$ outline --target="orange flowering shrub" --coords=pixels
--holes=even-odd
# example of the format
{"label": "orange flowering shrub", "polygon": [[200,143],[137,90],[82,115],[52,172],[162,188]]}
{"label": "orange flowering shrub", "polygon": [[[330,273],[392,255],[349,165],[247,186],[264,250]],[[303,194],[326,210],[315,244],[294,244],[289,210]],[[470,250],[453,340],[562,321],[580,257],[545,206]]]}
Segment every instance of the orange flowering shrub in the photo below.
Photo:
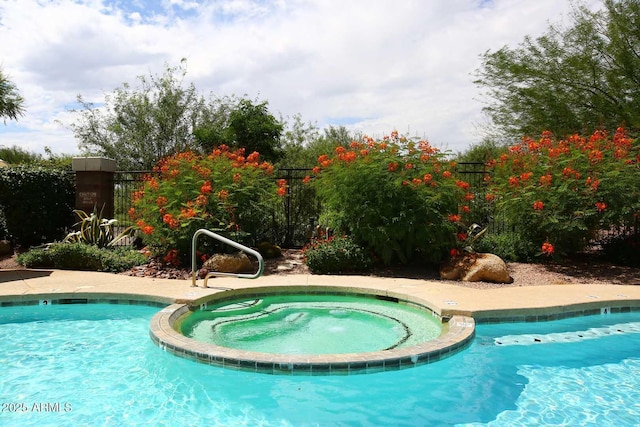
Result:
{"label": "orange flowering shrub", "polygon": [[[129,211],[129,215],[140,231],[144,242],[151,250],[153,255],[172,265],[189,264],[192,236],[197,229],[204,228],[223,233],[232,232],[257,235],[264,229],[264,219],[271,214],[277,196],[286,186],[286,182],[275,183],[272,177],[273,167],[270,163],[262,162],[257,151],[246,156],[243,148],[232,152],[224,144],[207,156],[199,156],[191,152],[180,153],[164,159],[154,168],[154,174],[146,177],[141,188],[133,194],[133,206]],[[208,251],[206,238],[201,240],[204,246],[198,249],[204,253]]]}
{"label": "orange flowering shrub", "polygon": [[440,152],[426,141],[410,141],[395,132],[380,142],[367,137],[360,141],[353,141],[349,148],[338,146],[333,153],[320,156],[312,179],[308,180],[315,189],[322,206],[321,223],[350,236],[360,245],[372,252],[384,263],[398,262],[405,263],[415,257],[429,262],[437,262],[449,255],[451,248],[457,246],[456,237],[458,231],[467,229],[462,224],[469,213],[474,197],[469,191],[469,184],[455,178],[455,164],[447,161],[445,154]]}
{"label": "orange flowering shrub", "polygon": [[572,135],[565,139],[556,139],[548,132],[544,132],[540,139],[523,138],[522,142],[509,148],[509,152],[489,163],[491,177],[487,200],[496,204],[497,211],[503,214],[518,234],[533,242],[543,256],[570,255],[582,250],[597,231],[622,224],[631,219],[640,209],[640,153],[637,140],[630,138],[624,128],[619,128],[612,136],[600,130],[587,137]]}

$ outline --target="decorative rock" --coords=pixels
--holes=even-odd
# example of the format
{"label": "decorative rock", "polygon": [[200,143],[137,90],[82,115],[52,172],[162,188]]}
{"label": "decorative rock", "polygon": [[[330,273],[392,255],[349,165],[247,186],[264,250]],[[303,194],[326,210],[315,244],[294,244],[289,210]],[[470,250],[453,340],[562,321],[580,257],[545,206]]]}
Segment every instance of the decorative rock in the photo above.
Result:
{"label": "decorative rock", "polygon": [[13,253],[13,248],[12,250],[11,242],[7,240],[0,240],[0,256],[7,255],[9,255]]}
{"label": "decorative rock", "polygon": [[249,258],[244,252],[239,252],[234,254],[216,254],[204,262],[202,268],[212,272],[235,273],[244,273],[253,271],[254,267]]}
{"label": "decorative rock", "polygon": [[513,279],[509,275],[506,263],[499,257],[493,254],[485,253],[468,253],[452,259],[441,266],[440,271],[440,275],[442,279],[475,282],[481,281],[495,283],[512,283]]}

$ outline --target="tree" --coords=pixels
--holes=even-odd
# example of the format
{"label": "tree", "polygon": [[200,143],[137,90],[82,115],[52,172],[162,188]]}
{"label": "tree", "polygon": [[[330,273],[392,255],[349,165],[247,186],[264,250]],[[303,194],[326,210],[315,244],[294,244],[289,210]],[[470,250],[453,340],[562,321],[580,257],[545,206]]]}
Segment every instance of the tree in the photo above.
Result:
{"label": "tree", "polygon": [[6,125],[6,119],[17,120],[20,116],[24,115],[24,109],[23,105],[24,101],[23,97],[19,93],[17,88],[2,71],[0,68],[0,116],[4,119]]}
{"label": "tree", "polygon": [[82,106],[78,123],[71,125],[80,147],[86,153],[93,153],[113,158],[121,170],[151,169],[160,159],[177,152],[198,148],[194,142],[193,130],[197,127],[206,106],[202,97],[198,95],[193,83],[185,88],[182,83],[187,70],[182,67],[167,67],[163,75],[147,77],[139,76],[140,87],[133,88],[126,83],[111,94],[106,96],[104,108],[96,108],[92,103],[86,102],[78,95],[78,101]]}
{"label": "tree", "polygon": [[478,86],[486,88],[490,100],[484,110],[506,137],[519,137],[523,135],[536,135],[546,129],[560,136],[600,128],[613,129],[624,124],[633,134],[640,129],[640,3],[636,0],[604,0],[604,10],[593,12],[579,4],[574,6],[571,16],[574,25],[566,28],[552,24],[544,35],[534,40],[527,36],[517,48],[504,47],[494,52],[489,51],[482,55],[482,67],[476,71]]}
{"label": "tree", "polygon": [[244,148],[247,154],[257,151],[265,161],[276,162],[282,155],[281,136],[284,128],[283,124],[268,112],[268,102],[255,102],[245,98],[225,97],[217,100],[211,104],[209,113],[204,123],[194,131],[197,142],[205,151],[209,151],[215,146],[224,144],[234,149]]}

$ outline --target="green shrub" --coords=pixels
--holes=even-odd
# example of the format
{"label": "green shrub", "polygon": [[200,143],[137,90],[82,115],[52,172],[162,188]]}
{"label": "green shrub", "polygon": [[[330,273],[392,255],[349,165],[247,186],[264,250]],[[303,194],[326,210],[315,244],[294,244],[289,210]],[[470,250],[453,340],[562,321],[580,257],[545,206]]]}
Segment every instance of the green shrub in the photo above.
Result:
{"label": "green shrub", "polygon": [[603,131],[597,131],[588,137],[572,135],[565,139],[554,138],[549,132],[544,132],[539,140],[524,138],[522,142],[509,148],[509,152],[490,162],[491,174],[491,192],[485,197],[495,202],[498,213],[506,218],[508,223],[514,227],[519,237],[530,241],[545,255],[572,255],[584,249],[599,230],[627,222],[640,210],[640,175],[637,162],[638,141],[630,138],[621,127],[612,137]]}
{"label": "green shrub", "polygon": [[321,274],[327,274],[370,271],[373,265],[373,259],[364,248],[355,243],[353,239],[349,237],[332,237],[325,240],[318,241],[304,248],[304,256],[306,265],[308,266],[312,273]]}
{"label": "green shrub", "polygon": [[522,262],[526,262],[534,260],[536,256],[540,254],[540,249],[531,239],[516,232],[507,231],[496,233],[485,233],[482,239],[478,240],[475,245],[475,250],[478,252],[495,254],[506,261]]}
{"label": "green shrub", "polygon": [[[271,164],[259,161],[259,155],[256,151],[245,157],[243,149],[231,151],[224,145],[204,157],[188,152],[177,154],[161,161],[155,169],[156,174],[145,177],[144,186],[133,194],[133,206],[128,213],[141,232],[144,243],[149,247],[153,255],[172,265],[189,264],[192,238],[196,230],[205,228],[237,240],[243,236],[258,241],[268,225],[266,220],[273,211],[274,204],[280,201],[277,196],[286,194],[286,183],[283,179],[277,184],[271,176],[274,168]],[[200,239],[198,250],[201,257],[208,257],[216,247],[209,239]]]}
{"label": "green shrub", "polygon": [[447,162],[445,154],[432,147],[425,141],[408,141],[395,133],[380,143],[366,137],[364,142],[352,142],[349,149],[338,146],[331,156],[323,155],[318,158],[318,165],[314,170],[314,178],[310,180],[321,202],[322,211],[320,223],[334,229],[337,233],[349,235],[373,253],[386,264],[398,262],[403,263],[418,259],[431,263],[440,262],[456,244],[457,231],[466,231],[465,219],[470,213],[474,196],[469,190],[469,184],[454,177],[455,163]]}
{"label": "green shrub", "polygon": [[18,245],[28,247],[62,239],[73,222],[73,211],[75,200],[74,176],[65,171],[25,166],[17,166],[8,168],[0,168],[0,207],[4,215],[8,238]]}
{"label": "green shrub", "polygon": [[102,249],[95,246],[82,243],[54,243],[45,248],[37,248],[19,255],[17,261],[22,265],[29,268],[51,268],[69,270],[100,271],[118,273],[144,263],[146,259],[141,253],[129,248]]}

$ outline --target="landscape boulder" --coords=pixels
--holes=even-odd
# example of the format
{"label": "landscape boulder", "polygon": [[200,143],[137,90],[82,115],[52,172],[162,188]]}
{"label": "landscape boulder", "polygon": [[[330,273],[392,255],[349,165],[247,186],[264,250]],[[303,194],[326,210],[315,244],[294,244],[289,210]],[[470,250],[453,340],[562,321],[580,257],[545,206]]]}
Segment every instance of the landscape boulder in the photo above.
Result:
{"label": "landscape boulder", "polygon": [[203,263],[202,270],[206,270],[209,272],[238,273],[245,273],[254,271],[254,267],[248,256],[243,252],[239,252],[232,254],[215,254]]}
{"label": "landscape boulder", "polygon": [[509,274],[506,263],[496,255],[488,253],[465,253],[465,254],[455,257],[443,264],[440,269],[440,278],[448,280],[457,280],[473,282],[481,281],[495,283],[512,283],[513,279]]}

